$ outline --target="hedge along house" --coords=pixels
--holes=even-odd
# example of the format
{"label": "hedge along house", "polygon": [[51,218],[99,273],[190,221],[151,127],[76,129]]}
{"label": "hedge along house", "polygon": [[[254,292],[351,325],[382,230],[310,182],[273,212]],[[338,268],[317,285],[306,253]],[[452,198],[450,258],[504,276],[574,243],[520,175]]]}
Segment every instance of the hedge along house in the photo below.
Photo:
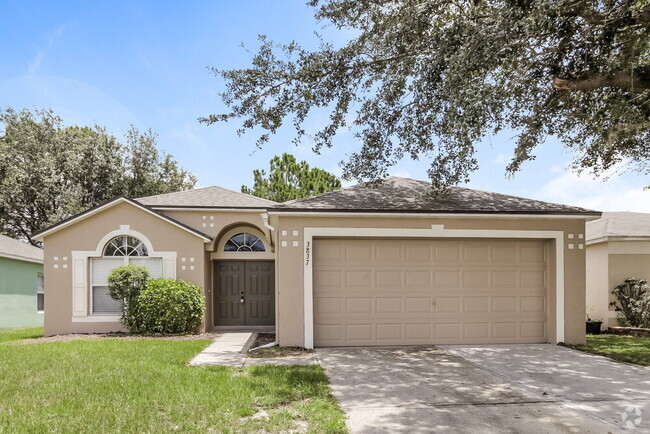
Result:
{"label": "hedge along house", "polygon": [[43,250],[0,234],[0,329],[10,329],[43,326]]}
{"label": "hedge along house", "polygon": [[392,177],[375,188],[360,185],[280,204],[216,187],[137,199],[119,198],[48,228],[36,236],[45,244],[46,289],[48,293],[45,334],[106,332],[119,329],[119,306],[107,298],[106,275],[116,265],[139,262],[151,268],[153,276],[175,277],[202,286],[208,307],[204,324],[207,330],[274,325],[280,345],[315,346],[584,342],[585,301],[585,221],[600,217],[597,211],[454,187],[446,197],[432,198],[428,182]]}

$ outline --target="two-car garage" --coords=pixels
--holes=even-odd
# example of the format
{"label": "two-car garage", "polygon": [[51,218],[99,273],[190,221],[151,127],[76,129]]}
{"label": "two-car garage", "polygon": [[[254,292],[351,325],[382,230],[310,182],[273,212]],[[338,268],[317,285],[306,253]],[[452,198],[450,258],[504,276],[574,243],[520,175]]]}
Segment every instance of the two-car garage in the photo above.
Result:
{"label": "two-car garage", "polygon": [[313,297],[314,345],[320,346],[521,343],[548,342],[549,303],[549,240],[512,239],[319,238],[313,242]]}

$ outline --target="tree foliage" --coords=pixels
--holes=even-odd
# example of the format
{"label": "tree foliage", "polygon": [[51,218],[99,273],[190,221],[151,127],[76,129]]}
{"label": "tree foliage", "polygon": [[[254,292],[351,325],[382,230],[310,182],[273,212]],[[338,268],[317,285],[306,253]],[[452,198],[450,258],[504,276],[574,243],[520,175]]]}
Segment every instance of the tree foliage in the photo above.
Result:
{"label": "tree foliage", "polygon": [[614,307],[619,314],[619,320],[623,326],[650,328],[650,289],[647,284],[647,281],[631,277],[626,279],[623,283],[617,286],[612,292],[616,297],[618,301],[612,301],[609,305]]}
{"label": "tree foliage", "polygon": [[297,162],[296,158],[290,154],[284,153],[283,155],[273,157],[270,162],[270,170],[268,176],[265,170],[254,170],[254,184],[252,188],[242,185],[241,192],[278,202],[307,197],[341,188],[341,182],[336,176],[324,170],[317,168],[311,168],[306,161]]}
{"label": "tree foliage", "polygon": [[205,309],[205,299],[199,286],[187,282],[170,279],[155,279],[148,282],[145,289],[141,292],[137,300],[138,324],[138,329],[132,332],[149,334],[154,333],[172,334],[183,333],[196,333],[203,322]]}
{"label": "tree foliage", "polygon": [[72,215],[119,195],[138,197],[190,189],[196,184],[196,178],[181,168],[171,155],[161,154],[156,148],[156,136],[150,130],[143,133],[133,127],[128,131],[124,145],[100,127],[63,126],[62,120],[49,110],[21,111],[8,109],[0,112],[0,209],[0,232],[16,238],[27,240],[36,245],[31,239],[33,233]]}
{"label": "tree foliage", "polygon": [[330,110],[329,124],[312,134],[314,152],[332,146],[333,138],[341,128],[351,128],[362,146],[343,163],[344,179],[375,180],[384,177],[391,166],[404,157],[431,159],[429,174],[436,189],[466,181],[470,173],[477,169],[476,144],[488,135],[504,129],[517,131],[516,145],[507,173],[514,174],[524,162],[535,159],[534,149],[549,136],[558,137],[574,155],[573,167],[578,171],[588,169],[597,175],[623,161],[647,174],[650,149],[650,0],[311,0],[317,18],[340,29],[350,30],[356,35],[340,48],[323,41],[317,50],[304,49],[295,42],[278,46],[262,36],[259,50],[248,69],[213,70],[226,80],[226,90],[221,96],[229,111],[200,119],[208,123],[238,119],[242,122],[239,133],[255,128],[263,130],[257,145],[261,146],[289,119],[295,128],[298,141],[306,135],[306,119],[314,109],[323,108]]}
{"label": "tree foliage", "polygon": [[119,301],[123,304],[123,309],[120,321],[128,330],[139,330],[141,319],[138,309],[138,298],[141,292],[145,289],[150,278],[150,272],[145,266],[127,265],[115,268],[110,272],[107,278],[109,293],[114,300]]}

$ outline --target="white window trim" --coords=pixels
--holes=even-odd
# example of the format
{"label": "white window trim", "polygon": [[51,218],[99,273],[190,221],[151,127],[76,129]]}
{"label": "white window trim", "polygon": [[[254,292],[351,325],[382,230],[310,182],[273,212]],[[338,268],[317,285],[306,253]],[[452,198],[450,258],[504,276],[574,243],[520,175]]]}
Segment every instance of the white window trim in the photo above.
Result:
{"label": "white window trim", "polygon": [[119,236],[132,236],[137,238],[146,246],[148,253],[148,257],[158,257],[162,259],[162,274],[164,278],[176,279],[176,266],[177,252],[155,251],[151,242],[144,234],[130,229],[130,225],[120,225],[120,229],[109,232],[100,240],[95,251],[71,251],[72,263],[72,322],[108,322],[112,323],[119,322],[120,315],[102,314],[95,314],[91,313],[92,300],[91,279],[89,278],[90,258],[102,258],[104,246],[113,238]]}
{"label": "white window trim", "polygon": [[[259,229],[248,226],[239,226],[229,230],[223,234],[220,238],[215,251],[210,254],[210,258],[213,260],[226,260],[230,259],[235,260],[275,260],[275,255],[270,249],[270,245],[264,233]],[[249,233],[258,237],[264,245],[265,251],[263,252],[225,252],[224,249],[226,242],[233,236],[244,232]]]}
{"label": "white window trim", "polygon": [[563,342],[565,334],[564,269],[564,231],[508,230],[458,229],[445,229],[443,225],[431,225],[431,229],[379,228],[306,227],[303,232],[304,239],[304,346],[308,349],[314,349],[313,288],[313,237],[344,237],[351,238],[355,237],[374,238],[452,238],[517,239],[541,239],[556,240],[555,270],[556,301],[555,305],[556,315],[556,324],[555,343]]}

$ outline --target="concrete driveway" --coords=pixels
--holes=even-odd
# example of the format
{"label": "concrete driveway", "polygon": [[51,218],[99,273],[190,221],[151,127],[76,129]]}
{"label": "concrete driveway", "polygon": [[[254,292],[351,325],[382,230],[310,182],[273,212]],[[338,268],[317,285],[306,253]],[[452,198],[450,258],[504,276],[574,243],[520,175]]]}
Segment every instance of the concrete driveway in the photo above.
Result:
{"label": "concrete driveway", "polygon": [[498,432],[536,433],[581,432],[605,433],[626,431],[650,432],[650,369],[616,362],[554,345],[493,345],[486,346],[401,347],[397,348],[330,348],[318,350],[319,357],[330,378],[334,394],[349,416],[348,425],[352,432],[366,433],[387,432],[423,432],[442,431],[475,433]]}

